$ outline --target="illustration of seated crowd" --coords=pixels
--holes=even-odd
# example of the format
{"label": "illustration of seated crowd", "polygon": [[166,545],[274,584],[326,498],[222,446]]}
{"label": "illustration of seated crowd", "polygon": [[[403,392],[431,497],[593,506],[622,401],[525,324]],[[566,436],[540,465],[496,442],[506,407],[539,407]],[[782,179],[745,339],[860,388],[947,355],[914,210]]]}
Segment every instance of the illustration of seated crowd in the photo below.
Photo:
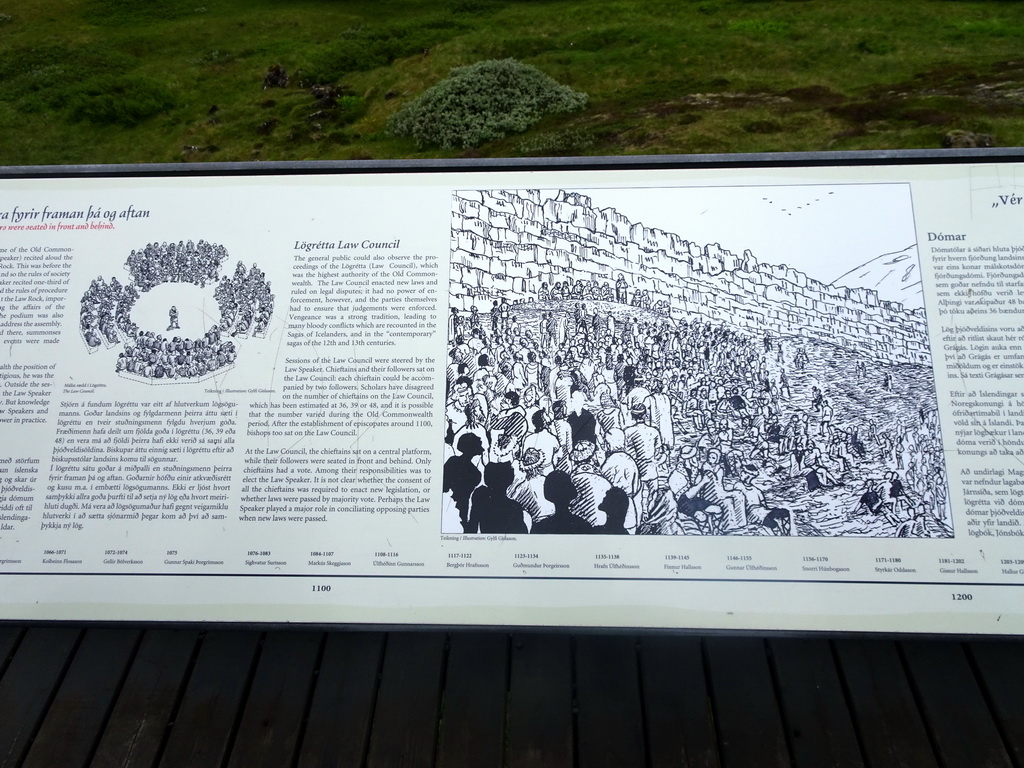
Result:
{"label": "illustration of seated crowd", "polygon": [[169,379],[202,377],[234,363],[237,355],[235,344],[231,339],[221,339],[219,329],[214,327],[198,340],[184,339],[180,337],[166,338],[149,331],[139,333],[133,343],[126,344],[125,349],[118,356],[115,367],[118,372],[129,373],[149,379]]}
{"label": "illustration of seated crowd", "polygon": [[[202,241],[152,244],[130,254],[125,265],[133,280],[125,286],[115,277],[108,281],[101,276],[93,280],[81,299],[80,328],[84,341],[92,351],[124,342],[125,347],[118,357],[114,367],[119,373],[151,380],[200,378],[235,363],[238,348],[231,338],[266,335],[274,311],[274,295],[264,272],[254,264],[248,269],[239,261],[233,276],[218,277],[221,267],[229,255],[225,247]],[[133,310],[143,294],[168,283],[186,283],[202,288],[215,283],[214,296],[220,311],[219,321],[206,329],[202,336],[195,339],[168,335],[180,327],[178,306],[167,307],[167,328],[142,330],[133,317]]]}

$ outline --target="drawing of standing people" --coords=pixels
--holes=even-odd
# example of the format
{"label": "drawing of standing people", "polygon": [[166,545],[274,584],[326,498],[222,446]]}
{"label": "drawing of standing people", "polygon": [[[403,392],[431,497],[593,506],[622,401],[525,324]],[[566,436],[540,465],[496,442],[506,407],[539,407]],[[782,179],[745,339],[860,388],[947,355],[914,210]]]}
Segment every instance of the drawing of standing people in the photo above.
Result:
{"label": "drawing of standing people", "polygon": [[649,508],[650,501],[658,484],[658,461],[661,457],[662,447],[660,433],[647,423],[648,413],[646,406],[641,404],[631,407],[633,423],[625,429],[625,449],[637,463],[641,487],[638,505],[640,516],[638,524],[642,525]]}
{"label": "drawing of standing people", "polygon": [[499,328],[501,333],[502,334],[507,336],[510,332],[511,328],[511,310],[509,305],[507,299],[503,297],[498,309],[500,318]]}
{"label": "drawing of standing people", "polygon": [[615,298],[617,303],[623,304],[627,304],[627,298],[628,286],[624,276],[620,273],[616,281],[615,288]]}
{"label": "drawing of standing people", "polygon": [[602,383],[597,386],[596,392],[599,408],[595,416],[602,433],[606,433],[613,429],[623,430],[625,425],[622,415],[622,411],[616,403],[613,397],[611,386],[606,383]]}
{"label": "drawing of standing people", "polygon": [[820,417],[820,434],[827,438],[831,432],[832,420],[834,416],[834,410],[828,398],[823,397],[821,402]]}
{"label": "drawing of standing people", "polygon": [[543,312],[541,319],[541,344],[545,350],[551,351],[557,348],[556,334],[557,336],[556,320],[552,312]]}
{"label": "drawing of standing people", "polygon": [[465,425],[467,418],[466,409],[472,396],[472,381],[468,376],[462,375],[454,382],[446,407],[446,441],[450,444],[454,444],[454,437]]}
{"label": "drawing of standing people", "polygon": [[528,426],[524,410],[520,404],[520,398],[517,392],[512,389],[505,393],[503,409],[494,417],[491,423],[491,436],[490,461],[511,461],[517,456],[523,437],[527,434]]}
{"label": "drawing of standing people", "polygon": [[534,412],[532,419],[533,432],[523,438],[521,446],[523,456],[531,449],[539,452],[541,457],[540,462],[540,471],[546,473],[554,469],[555,465],[561,458],[562,447],[556,437],[548,430],[549,422],[546,412],[542,409]]}
{"label": "drawing of standing people", "polygon": [[615,487],[610,487],[598,507],[606,516],[606,521],[603,525],[595,526],[592,533],[617,535],[630,534],[626,527],[626,519],[629,509],[629,499],[623,490]]}
{"label": "drawing of standing people", "polygon": [[489,450],[488,430],[486,428],[486,419],[485,400],[475,396],[469,400],[466,409],[466,420],[462,428],[455,434],[453,442],[457,446],[463,434],[473,433],[478,437],[482,446],[481,462],[486,462]]}
{"label": "drawing of standing people", "polygon": [[552,406],[553,420],[549,428],[558,440],[560,448],[560,454],[556,462],[556,468],[567,472],[571,470],[572,436],[572,429],[567,419],[566,403],[562,400],[556,400]]}
{"label": "drawing of standing people", "polygon": [[443,493],[452,493],[452,499],[458,512],[464,532],[470,533],[469,512],[470,497],[479,484],[482,477],[479,464],[479,458],[483,452],[483,447],[478,436],[472,433],[465,433],[455,445],[460,454],[450,457],[445,463],[443,469]]}
{"label": "drawing of standing people", "polygon": [[449,339],[455,340],[461,337],[463,333],[463,321],[456,307],[451,307],[450,314],[448,321],[448,329]]}
{"label": "drawing of standing people", "polygon": [[176,307],[172,305],[169,310],[169,324],[167,329],[168,331],[176,329],[179,329],[178,316],[178,311]]}
{"label": "drawing of standing people", "polygon": [[594,415],[587,407],[587,402],[583,392],[576,386],[571,387],[570,406],[568,410],[567,418],[571,431],[571,439],[574,446],[581,441],[587,441],[596,445],[598,441],[598,424]]}
{"label": "drawing of standing people", "polygon": [[779,392],[788,399],[792,399],[792,393],[785,370],[780,372],[779,383]]}
{"label": "drawing of standing people", "polygon": [[554,505],[555,511],[551,516],[535,522],[532,529],[532,533],[539,534],[570,534],[589,533],[593,530],[589,523],[571,513],[570,508],[572,501],[576,498],[577,492],[571,478],[566,472],[557,470],[545,477],[544,488],[545,498]]}
{"label": "drawing of standing people", "polygon": [[575,446],[571,457],[574,467],[571,477],[578,494],[569,507],[573,514],[586,520],[593,526],[605,523],[607,518],[598,509],[608,490],[612,487],[610,482],[602,476],[596,463],[596,449],[594,444],[588,441],[581,441]]}
{"label": "drawing of standing people", "polygon": [[501,332],[501,320],[499,312],[499,304],[497,300],[493,300],[490,315],[491,328],[492,332],[492,337],[498,337]]}
{"label": "drawing of standing people", "polygon": [[524,534],[530,532],[526,520],[528,516],[522,503],[507,497],[507,492],[514,479],[515,474],[512,464],[507,462],[492,462],[485,467],[483,476],[484,484],[473,491],[470,502],[469,518],[465,533],[504,534]]}
{"label": "drawing of standing people", "polygon": [[907,509],[909,501],[902,481],[896,471],[891,471],[889,479],[889,487],[888,492],[889,502],[892,518],[894,522],[901,522],[909,517]]}
{"label": "drawing of standing people", "polygon": [[510,487],[507,495],[521,504],[532,519],[529,525],[532,531],[532,524],[544,518],[554,514],[554,505],[544,497],[544,486],[546,469],[547,465],[541,451],[535,448],[528,448],[523,451],[521,462],[523,476]]}

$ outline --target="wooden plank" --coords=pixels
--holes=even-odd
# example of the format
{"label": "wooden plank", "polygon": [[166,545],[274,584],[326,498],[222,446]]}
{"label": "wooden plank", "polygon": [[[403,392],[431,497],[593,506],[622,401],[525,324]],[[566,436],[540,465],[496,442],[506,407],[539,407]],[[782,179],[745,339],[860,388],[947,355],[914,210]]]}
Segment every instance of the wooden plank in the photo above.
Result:
{"label": "wooden plank", "polygon": [[383,654],[385,635],[381,633],[338,632],[328,635],[301,746],[298,768],[343,768],[363,765],[367,754],[371,720],[376,699],[378,677]]}
{"label": "wooden plank", "polygon": [[313,683],[315,667],[323,638],[323,633],[279,631],[267,634],[227,768],[274,768],[291,765]]}
{"label": "wooden plank", "polygon": [[184,687],[187,670],[198,640],[198,631],[156,630],[146,631],[90,764],[94,768],[148,768],[154,764],[168,729],[172,713]]}
{"label": "wooden plank", "polygon": [[974,662],[984,690],[1007,746],[1017,766],[1024,765],[1024,698],[1021,694],[1024,689],[1024,643],[1016,641],[981,642],[971,642],[966,648]]}
{"label": "wooden plank", "polygon": [[450,636],[444,702],[439,739],[438,765],[442,768],[459,768],[467,766],[500,768],[503,760],[509,647],[509,635],[502,633],[457,633]]}
{"label": "wooden plank", "polygon": [[446,636],[436,632],[392,632],[388,636],[370,742],[367,768],[428,768],[433,765],[437,740],[437,725],[444,668]]}
{"label": "wooden plank", "polygon": [[202,641],[197,658],[159,764],[160,768],[221,768],[231,745],[261,638],[260,633],[247,631],[210,631]]}
{"label": "wooden plank", "polygon": [[78,629],[58,628],[39,628],[28,630],[16,650],[0,683],[0,758],[0,768],[12,768],[19,766],[39,726],[81,634]]}
{"label": "wooden plank", "polygon": [[578,706],[577,725],[578,733],[577,748],[579,768],[619,768],[623,766],[643,766],[646,762],[645,745],[636,639],[627,635],[581,635],[576,637],[576,682]]}
{"label": "wooden plank", "polygon": [[574,758],[573,690],[571,637],[566,635],[521,634],[513,636],[508,704],[506,762],[509,768],[551,768],[555,766],[572,766]]}
{"label": "wooden plank", "polygon": [[705,640],[708,668],[722,763],[725,768],[763,768],[767,766],[790,766],[791,762],[763,639],[739,637],[712,637]]}
{"label": "wooden plank", "polygon": [[847,705],[830,643],[826,640],[808,639],[773,639],[769,644],[778,683],[779,696],[795,766],[806,766],[810,768],[862,768],[864,764],[850,712]]}
{"label": "wooden plank", "polygon": [[86,631],[24,762],[24,768],[46,768],[57,765],[72,768],[88,764],[98,737],[136,649],[141,633],[137,629],[114,628],[99,628]]}
{"label": "wooden plank", "polygon": [[720,765],[711,699],[706,684],[702,645],[700,637],[642,636],[640,658],[649,762],[651,766],[679,766],[683,768],[716,768]]}
{"label": "wooden plank", "polygon": [[865,760],[870,765],[897,768],[933,768],[938,764],[894,643],[880,640],[836,640],[834,645]]}
{"label": "wooden plank", "polygon": [[1011,760],[1004,746],[998,729],[961,645],[949,642],[905,641],[901,645],[905,662],[918,695],[918,699],[943,768],[1011,768]]}

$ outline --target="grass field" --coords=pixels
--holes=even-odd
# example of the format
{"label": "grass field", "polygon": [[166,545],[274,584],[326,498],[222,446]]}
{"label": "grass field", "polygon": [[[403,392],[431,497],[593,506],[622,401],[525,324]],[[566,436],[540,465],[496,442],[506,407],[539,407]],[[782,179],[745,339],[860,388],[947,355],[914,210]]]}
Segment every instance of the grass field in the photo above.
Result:
{"label": "grass field", "polygon": [[[906,148],[938,148],[944,133],[957,129],[989,133],[999,146],[1024,145],[1024,3],[1007,1],[909,0],[644,0],[435,0],[0,0],[0,164],[19,164],[389,158],[406,157],[636,154]],[[590,95],[584,110],[546,118],[528,131],[467,149],[423,148],[386,132],[387,117],[460,65],[511,57],[536,66],[559,82]],[[287,87],[264,88],[264,74],[277,64],[290,76]]]}

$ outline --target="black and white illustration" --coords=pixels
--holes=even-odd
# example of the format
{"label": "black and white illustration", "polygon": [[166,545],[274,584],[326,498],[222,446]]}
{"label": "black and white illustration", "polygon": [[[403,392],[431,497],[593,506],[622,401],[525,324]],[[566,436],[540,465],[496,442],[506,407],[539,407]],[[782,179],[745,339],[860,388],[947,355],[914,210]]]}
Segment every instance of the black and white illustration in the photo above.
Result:
{"label": "black and white illustration", "polygon": [[861,537],[949,537],[953,535],[909,186],[898,183],[688,188],[563,190],[466,190],[453,194],[442,527],[444,533],[575,533],[637,535],[739,535]]}
{"label": "black and white illustration", "polygon": [[251,337],[265,337],[273,314],[274,296],[266,276],[255,263],[248,268],[239,260],[233,275],[221,275],[221,268],[230,256],[224,245],[189,241],[151,243],[138,250],[132,250],[124,265],[131,279],[123,284],[116,276],[107,281],[102,275],[93,280],[81,298],[80,333],[91,352],[124,345],[115,362],[115,370],[125,378],[160,384],[202,380],[232,368],[238,356],[237,339]]}

